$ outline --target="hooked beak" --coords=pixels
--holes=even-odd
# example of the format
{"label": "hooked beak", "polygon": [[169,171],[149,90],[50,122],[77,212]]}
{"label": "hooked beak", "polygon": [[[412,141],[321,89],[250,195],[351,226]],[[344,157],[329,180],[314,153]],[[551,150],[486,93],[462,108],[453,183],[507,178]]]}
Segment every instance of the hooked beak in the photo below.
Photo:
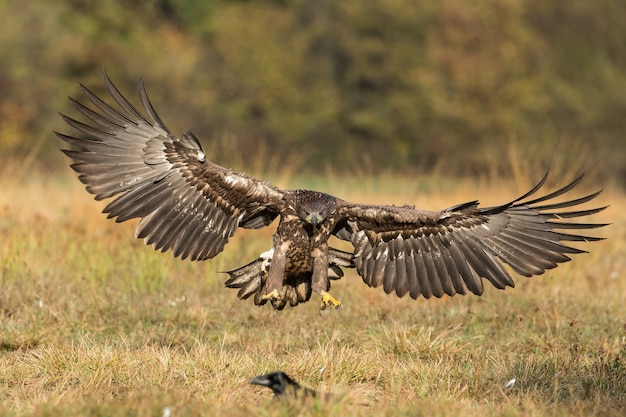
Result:
{"label": "hooked beak", "polygon": [[312,213],[307,216],[306,221],[312,225],[314,227],[315,227],[323,220],[321,216],[317,213]]}

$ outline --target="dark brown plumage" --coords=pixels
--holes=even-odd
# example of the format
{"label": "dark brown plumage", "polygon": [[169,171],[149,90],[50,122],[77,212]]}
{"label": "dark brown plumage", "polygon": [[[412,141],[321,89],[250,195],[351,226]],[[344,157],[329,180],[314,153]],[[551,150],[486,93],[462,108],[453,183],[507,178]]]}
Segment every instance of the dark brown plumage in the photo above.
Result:
{"label": "dark brown plumage", "polygon": [[[216,256],[239,227],[254,229],[267,226],[278,216],[279,222],[271,249],[249,264],[230,271],[226,286],[239,289],[238,296],[243,299],[253,296],[255,304],[262,305],[269,301],[276,310],[308,301],[313,292],[322,297],[322,308],[342,305],[328,293],[330,281],[343,277],[342,268],[355,268],[366,284],[403,297],[408,294],[413,298],[472,293],[482,295],[484,277],[498,289],[515,285],[503,262],[523,276],[538,275],[570,259],[568,255],[584,252],[563,242],[594,241],[600,238],[577,234],[579,230],[593,229],[604,225],[567,220],[597,213],[605,208],[578,210],[572,208],[594,199],[599,193],[555,203],[554,199],[569,192],[580,182],[582,175],[564,187],[538,198],[531,197],[543,186],[547,175],[525,195],[501,206],[481,208],[473,201],[438,211],[417,210],[412,207],[378,206],[351,203],[320,192],[305,190],[281,190],[268,183],[237,173],[208,161],[199,142],[190,131],[178,138],[171,134],[149,102],[142,79],[139,84],[140,101],[149,117],[145,117],[124,98],[105,74],[106,87],[120,109],[107,104],[82,85],[82,89],[93,106],[93,110],[72,99],[74,106],[90,123],[83,123],[62,115],[67,124],[84,134],[84,138],[56,133],[73,148],[64,151],[74,162],[71,166],[96,199],[114,198],[103,211],[118,222],[140,218],[135,235],[160,251],[170,250],[182,259],[203,260]],[[327,246],[331,235],[352,242],[354,253],[341,251]]]}

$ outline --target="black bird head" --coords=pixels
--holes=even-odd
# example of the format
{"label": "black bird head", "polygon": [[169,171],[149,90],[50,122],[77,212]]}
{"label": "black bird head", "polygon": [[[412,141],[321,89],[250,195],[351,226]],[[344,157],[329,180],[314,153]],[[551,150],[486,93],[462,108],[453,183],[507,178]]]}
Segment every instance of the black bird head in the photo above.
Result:
{"label": "black bird head", "polygon": [[279,371],[277,372],[273,372],[266,375],[258,376],[248,381],[253,384],[269,387],[273,392],[277,396],[285,395],[291,386],[295,391],[301,389],[300,385],[291,378],[283,372]]}
{"label": "black bird head", "polygon": [[317,397],[317,392],[310,389],[301,387],[299,384],[282,371],[276,371],[278,372],[273,372],[266,375],[258,376],[248,381],[252,384],[254,384],[268,387],[273,391],[276,397],[289,397],[302,399],[308,397]]}

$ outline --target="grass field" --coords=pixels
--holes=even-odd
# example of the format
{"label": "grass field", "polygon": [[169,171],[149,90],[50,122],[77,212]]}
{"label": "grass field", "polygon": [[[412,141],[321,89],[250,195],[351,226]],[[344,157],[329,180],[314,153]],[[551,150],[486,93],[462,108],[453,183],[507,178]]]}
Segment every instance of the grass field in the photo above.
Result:
{"label": "grass field", "polygon": [[[287,415],[528,416],[621,416],[626,414],[626,213],[618,209],[626,204],[626,195],[609,188],[598,198],[597,205],[613,205],[591,220],[613,224],[596,232],[608,240],[581,245],[592,253],[575,256],[575,260],[534,279],[516,277],[517,287],[503,292],[489,287],[483,297],[469,296],[430,300],[399,299],[364,285],[354,271],[333,284],[332,293],[346,305],[342,311],[318,312],[318,300],[279,313],[237,299],[235,291],[222,287],[226,276],[217,272],[242,265],[269,247],[272,230],[240,231],[217,259],[196,264],[156,252],[133,237],[134,223],[116,224],[99,213],[104,204],[93,201],[71,174],[14,179],[6,167],[0,182],[0,275],[0,414],[43,416],[116,416]],[[540,177],[516,184],[485,180],[450,181],[439,178],[412,179],[391,177],[342,179],[318,178],[300,183],[296,177],[280,186],[311,186],[351,200],[378,203],[410,203],[426,209],[438,209],[479,197],[483,204],[495,204],[516,196]],[[250,377],[281,369],[307,386],[334,394],[330,403],[283,403],[273,401],[269,391],[246,383]]]}

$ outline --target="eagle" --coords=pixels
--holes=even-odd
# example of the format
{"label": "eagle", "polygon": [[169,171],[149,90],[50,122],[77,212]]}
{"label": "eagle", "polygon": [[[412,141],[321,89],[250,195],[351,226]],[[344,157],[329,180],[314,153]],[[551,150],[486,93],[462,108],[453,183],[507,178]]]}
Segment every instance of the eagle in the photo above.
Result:
{"label": "eagle", "polygon": [[[250,263],[229,271],[226,287],[238,289],[239,299],[253,298],[255,305],[270,304],[277,310],[307,302],[314,293],[321,298],[320,308],[342,307],[342,303],[329,293],[331,281],[343,278],[345,268],[355,268],[365,284],[402,297],[408,294],[412,299],[451,296],[470,292],[479,296],[484,292],[483,278],[499,289],[515,286],[506,264],[517,274],[528,277],[541,274],[571,259],[568,255],[586,252],[571,246],[569,242],[601,240],[580,231],[602,227],[606,224],[579,222],[578,218],[598,213],[607,207],[582,209],[578,206],[595,198],[603,190],[581,197],[554,202],[579,184],[582,175],[563,187],[539,197],[534,196],[546,182],[547,174],[524,195],[504,204],[490,207],[479,207],[478,201],[470,201],[438,211],[419,210],[413,206],[375,205],[352,203],[322,192],[307,190],[283,190],[269,183],[223,167],[209,161],[199,141],[190,131],[176,138],[158,115],[148,97],[142,76],[138,84],[139,98],[146,115],[139,111],[117,89],[105,72],[104,83],[116,106],[106,102],[80,83],[90,106],[70,98],[74,108],[87,119],[85,123],[61,114],[64,121],[80,133],[75,136],[54,132],[71,147],[62,151],[74,162],[70,165],[96,200],[113,198],[102,211],[118,223],[137,218],[136,236],[161,252],[170,251],[176,257],[198,261],[210,259],[219,254],[238,228],[260,229],[279,219],[271,247]],[[354,250],[346,251],[328,246],[330,237],[348,241]]]}

